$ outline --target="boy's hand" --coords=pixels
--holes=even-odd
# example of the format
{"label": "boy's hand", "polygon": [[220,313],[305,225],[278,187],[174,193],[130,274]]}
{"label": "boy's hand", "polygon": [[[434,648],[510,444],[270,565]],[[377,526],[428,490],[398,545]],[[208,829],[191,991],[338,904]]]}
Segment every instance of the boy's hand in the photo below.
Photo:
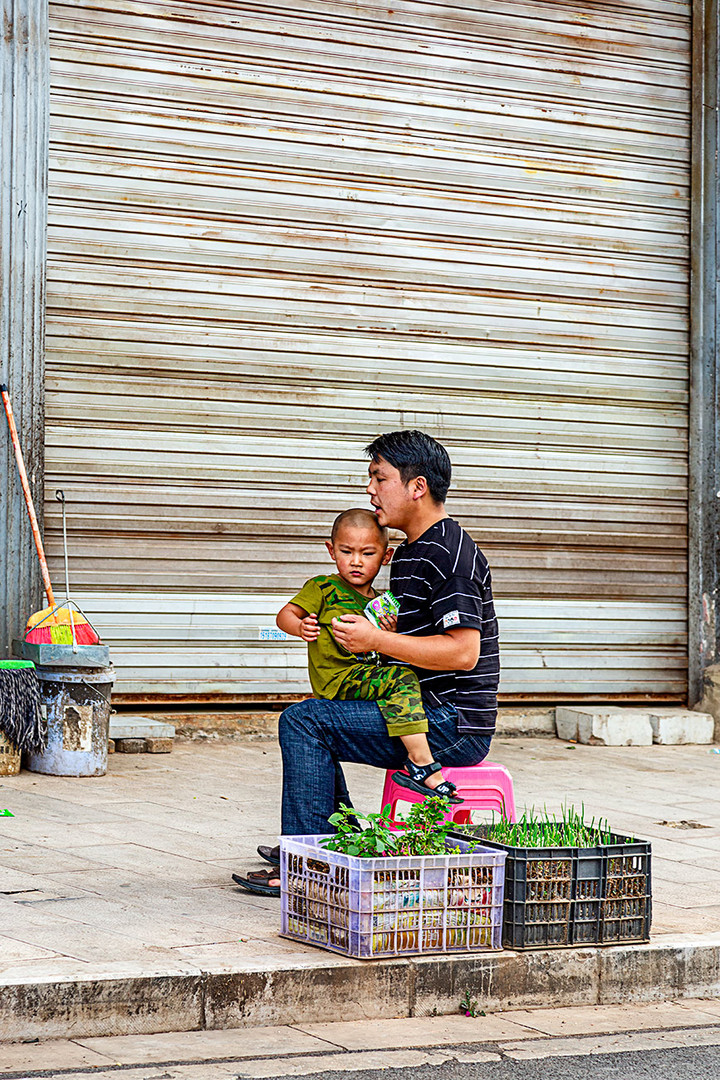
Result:
{"label": "boy's hand", "polygon": [[378,615],[378,621],[381,628],[386,631],[395,633],[397,624],[397,615],[393,613]]}
{"label": "boy's hand", "polygon": [[310,614],[299,621],[300,633],[302,640],[309,643],[318,640],[320,629],[316,614]]}
{"label": "boy's hand", "polygon": [[351,653],[358,654],[366,653],[378,650],[378,638],[381,633],[368,619],[361,615],[347,614],[338,619],[332,618],[332,631],[335,638],[341,646]]}

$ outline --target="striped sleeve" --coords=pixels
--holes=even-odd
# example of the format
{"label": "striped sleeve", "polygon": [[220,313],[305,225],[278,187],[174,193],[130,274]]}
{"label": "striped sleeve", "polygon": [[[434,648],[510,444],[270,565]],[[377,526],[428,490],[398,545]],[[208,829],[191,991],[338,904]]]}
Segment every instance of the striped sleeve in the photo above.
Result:
{"label": "striped sleeve", "polygon": [[480,630],[483,622],[483,599],[478,585],[471,579],[458,576],[451,576],[445,580],[431,598],[431,614],[435,628],[441,632],[457,627],[467,627]]}

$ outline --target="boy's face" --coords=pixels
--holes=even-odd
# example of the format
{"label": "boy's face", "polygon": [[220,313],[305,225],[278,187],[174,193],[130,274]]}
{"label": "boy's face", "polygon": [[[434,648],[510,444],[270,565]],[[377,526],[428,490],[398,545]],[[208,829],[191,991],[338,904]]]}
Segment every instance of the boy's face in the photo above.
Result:
{"label": "boy's face", "polygon": [[331,557],[336,564],[340,577],[349,584],[356,588],[371,584],[382,566],[389,562],[392,555],[392,549],[388,548],[376,529],[371,526],[367,528],[353,526],[341,525],[333,542],[327,541],[326,546]]}

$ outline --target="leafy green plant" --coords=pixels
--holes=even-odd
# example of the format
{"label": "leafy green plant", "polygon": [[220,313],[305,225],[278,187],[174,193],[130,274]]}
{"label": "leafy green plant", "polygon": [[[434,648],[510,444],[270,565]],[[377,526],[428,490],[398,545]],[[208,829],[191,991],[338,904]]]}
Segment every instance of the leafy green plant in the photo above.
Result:
{"label": "leafy green plant", "polygon": [[426,855],[443,854],[448,851],[448,835],[453,828],[452,822],[444,820],[450,805],[447,799],[434,796],[412,805],[404,822],[398,823],[400,827],[398,846],[398,855]]}
{"label": "leafy green plant", "polygon": [[[353,856],[372,858],[398,854],[397,847],[397,835],[391,830],[390,806],[384,806],[381,813],[364,814],[342,803],[340,809],[329,818],[329,823],[336,829],[336,833],[320,842],[324,848]],[[356,825],[361,822],[366,822],[365,827],[359,830]]]}
{"label": "leafy green plant", "polygon": [[[339,810],[330,817],[329,822],[336,830],[334,835],[319,841],[324,848],[353,856],[374,858],[386,856],[425,855],[444,854],[458,849],[448,845],[448,834],[454,827],[451,821],[443,821],[449,808],[448,799],[432,796],[419,803],[413,804],[405,820],[393,823],[390,815],[391,809],[389,805],[385,806],[380,813],[364,814],[343,804]],[[366,823],[358,832],[357,823]]]}

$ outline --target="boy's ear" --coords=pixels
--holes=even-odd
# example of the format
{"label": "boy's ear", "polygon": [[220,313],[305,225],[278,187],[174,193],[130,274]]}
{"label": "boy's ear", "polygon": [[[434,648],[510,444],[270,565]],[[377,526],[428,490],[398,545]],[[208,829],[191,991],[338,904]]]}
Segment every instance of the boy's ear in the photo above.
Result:
{"label": "boy's ear", "polygon": [[331,541],[325,541],[325,545],[329,554],[330,558],[335,562],[334,549],[333,545]]}
{"label": "boy's ear", "polygon": [[388,547],[383,558],[381,565],[387,565],[390,561],[394,552],[394,548]]}

